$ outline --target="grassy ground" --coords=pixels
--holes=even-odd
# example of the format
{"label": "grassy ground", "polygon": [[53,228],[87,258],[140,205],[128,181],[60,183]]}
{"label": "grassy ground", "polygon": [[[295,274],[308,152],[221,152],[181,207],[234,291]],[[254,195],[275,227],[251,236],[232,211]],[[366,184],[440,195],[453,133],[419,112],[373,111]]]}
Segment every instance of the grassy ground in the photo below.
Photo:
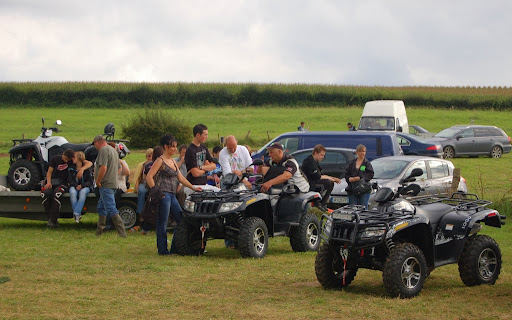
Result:
{"label": "grassy ground", "polygon": [[[209,241],[207,255],[200,257],[161,257],[156,254],[155,235],[129,234],[128,239],[121,239],[111,232],[100,238],[94,237],[96,214],[88,214],[78,226],[72,220],[62,221],[60,230],[48,230],[43,222],[0,218],[0,318],[11,319],[70,319],[173,318],[238,319],[242,318],[283,319],[321,318],[374,319],[467,319],[476,318],[509,319],[512,308],[512,264],[508,257],[512,256],[512,229],[510,223],[501,229],[485,227],[483,232],[495,237],[502,249],[504,259],[502,273],[496,285],[468,288],[461,283],[455,264],[434,270],[419,297],[411,300],[390,299],[385,295],[380,271],[360,270],[353,284],[345,291],[325,291],[319,286],[314,273],[315,253],[293,253],[287,238],[271,238],[268,254],[263,260],[241,259],[237,251],[225,249],[222,241]],[[270,108],[264,109],[206,108],[201,110],[187,109],[170,110],[192,124],[203,122],[209,126],[211,139],[232,134],[244,138],[249,131],[257,147],[280,133],[295,130],[302,119],[313,130],[345,130],[348,120],[357,124],[362,108]],[[46,108],[26,109],[0,109],[0,154],[8,151],[11,139],[20,137],[35,138],[39,133],[41,116],[45,116],[51,124],[57,118],[64,122],[62,135],[72,142],[90,141],[109,122],[122,123],[134,109],[108,111],[104,109],[70,110]],[[461,169],[471,191],[492,200],[511,196],[512,157],[509,153],[501,159],[475,158],[454,159],[454,164]],[[512,128],[508,113],[485,111],[444,111],[429,109],[412,109],[408,111],[409,121],[434,131],[459,123],[495,124],[511,134]],[[144,153],[135,152],[126,158],[131,168],[144,159]],[[0,161],[0,174],[7,174],[8,158],[2,157]]]}
{"label": "grassy ground", "polygon": [[459,277],[456,265],[445,266],[433,271],[419,297],[409,300],[391,299],[386,296],[382,283],[381,273],[377,271],[360,270],[355,280],[346,291],[326,291],[319,286],[314,273],[315,253],[294,253],[285,237],[271,239],[267,256],[262,260],[241,259],[237,251],[223,248],[223,241],[212,241],[207,244],[208,253],[201,257],[161,257],[156,254],[154,233],[144,236],[130,233],[127,239],[118,238],[112,231],[98,239],[94,234],[96,215],[86,215],[84,223],[76,225],[71,220],[63,221],[60,230],[48,230],[43,222],[39,222],[0,218],[0,240],[1,246],[0,279],[10,280],[0,285],[0,318],[25,319],[124,319],[128,318],[175,319],[240,319],[249,318],[272,319],[332,319],[336,318],[357,319],[509,319],[512,308],[512,264],[509,258],[512,254],[512,227],[508,225],[501,229],[484,227],[484,232],[496,238],[503,251],[504,263],[500,278],[495,286],[465,287]]}

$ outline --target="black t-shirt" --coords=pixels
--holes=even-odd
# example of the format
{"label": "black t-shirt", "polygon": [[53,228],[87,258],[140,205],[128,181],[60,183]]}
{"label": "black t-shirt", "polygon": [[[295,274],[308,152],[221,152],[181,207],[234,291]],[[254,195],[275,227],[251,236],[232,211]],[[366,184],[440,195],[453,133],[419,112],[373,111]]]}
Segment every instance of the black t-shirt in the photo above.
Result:
{"label": "black t-shirt", "polygon": [[53,157],[52,157],[49,163],[49,167],[53,168],[52,176],[52,180],[56,179],[60,180],[60,184],[68,184],[68,177],[69,173],[68,171],[69,167],[74,163],[71,161],[66,162],[62,160],[62,155],[57,155]]}
{"label": "black t-shirt", "polygon": [[[203,143],[197,146],[192,143],[188,146],[185,156],[185,162],[188,173],[193,168],[197,167],[198,168],[204,165],[207,159],[210,163],[213,162],[207,147]],[[207,178],[206,173],[199,177],[194,177],[190,172],[187,176],[187,180],[193,185],[207,185]]]}
{"label": "black t-shirt", "polygon": [[318,162],[314,159],[312,155],[310,155],[303,161],[301,169],[306,176],[310,184],[314,184],[317,181],[321,179],[322,171],[322,169]]}

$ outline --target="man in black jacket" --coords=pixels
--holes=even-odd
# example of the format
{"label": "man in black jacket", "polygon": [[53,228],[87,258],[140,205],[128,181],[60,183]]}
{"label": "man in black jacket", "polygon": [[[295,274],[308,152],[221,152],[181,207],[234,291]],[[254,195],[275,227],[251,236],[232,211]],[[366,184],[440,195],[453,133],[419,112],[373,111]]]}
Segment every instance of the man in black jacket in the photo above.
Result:
{"label": "man in black jacket", "polygon": [[335,183],[340,183],[341,179],[323,174],[321,166],[320,167],[319,162],[323,160],[325,156],[326,150],[324,146],[319,144],[315,146],[313,150],[312,155],[308,156],[303,162],[301,168],[304,173],[308,179],[310,186],[310,190],[317,191],[323,190],[325,192],[322,196],[322,199],[319,208],[324,211],[328,211],[326,205]]}

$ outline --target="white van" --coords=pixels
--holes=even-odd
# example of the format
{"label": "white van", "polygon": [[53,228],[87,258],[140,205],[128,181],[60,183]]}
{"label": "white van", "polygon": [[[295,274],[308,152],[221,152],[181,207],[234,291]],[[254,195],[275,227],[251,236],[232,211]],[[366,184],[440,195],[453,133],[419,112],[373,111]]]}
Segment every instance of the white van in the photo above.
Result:
{"label": "white van", "polygon": [[409,133],[409,128],[408,121],[403,101],[397,100],[378,100],[376,101],[370,101],[366,103],[359,123],[358,131],[388,131]]}

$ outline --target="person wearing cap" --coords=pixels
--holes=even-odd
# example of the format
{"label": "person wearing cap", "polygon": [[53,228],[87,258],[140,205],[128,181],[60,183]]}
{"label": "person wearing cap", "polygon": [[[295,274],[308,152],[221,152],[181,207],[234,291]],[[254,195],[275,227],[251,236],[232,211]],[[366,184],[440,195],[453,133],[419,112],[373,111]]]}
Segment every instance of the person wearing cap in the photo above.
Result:
{"label": "person wearing cap", "polygon": [[261,192],[267,192],[273,186],[277,186],[285,183],[289,183],[294,185],[298,188],[300,192],[309,192],[309,183],[302,174],[300,170],[297,162],[293,157],[284,154],[283,147],[280,143],[274,143],[267,148],[269,153],[269,159],[265,161],[264,166],[258,168],[258,172],[264,174],[264,182],[261,188]]}
{"label": "person wearing cap", "polygon": [[98,150],[98,155],[95,162],[94,179],[100,195],[97,206],[98,216],[97,230],[96,235],[98,236],[102,235],[106,225],[107,216],[110,216],[119,236],[126,237],[126,231],[122,220],[117,209],[114,195],[118,185],[118,171],[121,166],[118,153],[115,149],[108,145],[104,136],[98,135],[94,138],[93,143],[94,147]]}

